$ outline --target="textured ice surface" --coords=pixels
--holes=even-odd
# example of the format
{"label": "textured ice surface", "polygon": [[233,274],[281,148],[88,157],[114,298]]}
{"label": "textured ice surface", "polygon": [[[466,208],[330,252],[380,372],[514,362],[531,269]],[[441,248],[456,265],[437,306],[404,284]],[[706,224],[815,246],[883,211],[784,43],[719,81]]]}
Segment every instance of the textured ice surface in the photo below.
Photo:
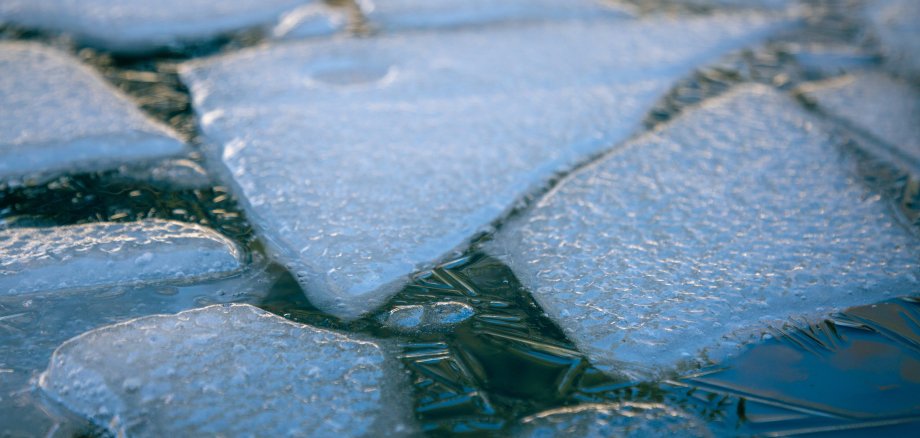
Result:
{"label": "textured ice surface", "polygon": [[805,95],[816,102],[821,109],[830,114],[843,119],[860,131],[869,133],[886,144],[899,157],[909,162],[913,169],[920,169],[920,91],[909,84],[881,73],[862,73],[843,77],[804,87]]}
{"label": "textured ice surface", "polygon": [[151,283],[167,281],[189,281],[211,278],[230,274],[242,268],[241,252],[233,242],[214,231],[198,225],[172,221],[152,219],[138,222],[120,223],[97,223],[47,228],[13,228],[0,231],[0,295],[14,295],[40,291]]}
{"label": "textured ice surface", "polygon": [[381,304],[404,284],[408,274],[459,246],[506,211],[524,193],[543,183],[554,173],[626,139],[669,85],[699,64],[764,37],[779,26],[778,22],[760,15],[745,14],[683,19],[660,18],[646,21],[549,24],[467,32],[417,33],[369,39],[293,44],[248,50],[183,66],[181,73],[191,90],[206,136],[223,150],[211,155],[226,166],[254,223],[275,257],[294,271],[312,302],[325,311],[351,319]]}
{"label": "textured ice surface", "polygon": [[867,15],[875,35],[879,40],[888,63],[900,74],[920,79],[920,2],[913,0],[875,0],[869,3]]}
{"label": "textured ice surface", "polygon": [[241,0],[225,1],[203,0],[162,0],[153,2],[128,0],[4,0],[0,5],[0,22],[8,22],[28,27],[71,33],[84,42],[110,50],[126,52],[148,51],[177,44],[207,40],[229,32],[255,27],[275,25],[286,13],[318,2],[311,0]]}
{"label": "textured ice surface", "polygon": [[150,184],[169,189],[208,189],[212,184],[209,176],[203,167],[190,159],[167,159],[153,165],[124,165],[119,167],[116,178]]}
{"label": "textured ice surface", "polygon": [[249,305],[216,305],[172,315],[150,316],[94,330],[69,340],[56,350],[38,385],[52,398],[120,436],[216,435],[257,436],[357,436],[409,434],[410,399],[398,389],[404,379],[396,364],[388,359],[379,345],[341,334],[294,323]]}
{"label": "textured ice surface", "polygon": [[514,436],[521,438],[550,438],[564,436],[592,438],[614,437],[704,437],[712,435],[701,419],[695,417],[683,411],[660,404],[648,403],[625,402],[614,404],[589,404],[557,409],[541,413],[524,419],[521,426],[515,430]]}
{"label": "textured ice surface", "polygon": [[397,306],[385,314],[382,319],[385,326],[397,331],[404,332],[433,331],[446,330],[472,317],[475,312],[471,306],[460,302],[440,302],[435,304],[425,305],[415,305]]}
{"label": "textured ice surface", "polygon": [[500,1],[488,0],[365,0],[359,2],[371,25],[388,30],[393,29],[446,27],[481,24],[500,21],[508,22],[519,21],[574,19],[586,19],[606,17],[624,17],[628,15],[625,8],[614,6],[613,2],[603,2],[599,0],[504,0]]}
{"label": "textured ice surface", "polygon": [[533,208],[502,228],[489,251],[504,257],[544,309],[590,358],[607,370],[646,373],[707,355],[716,360],[760,334],[765,324],[795,316],[818,316],[846,306],[877,301],[889,295],[915,294],[918,284],[920,246],[915,236],[896,222],[885,201],[864,187],[851,158],[837,148],[839,143],[791,99],[762,86],[744,86],[689,113],[658,132],[647,135],[567,178]]}
{"label": "textured ice surface", "polygon": [[0,179],[60,171],[93,171],[123,163],[173,155],[183,152],[184,145],[164,128],[147,119],[134,104],[119,94],[94,72],[69,56],[55,50],[30,43],[0,43],[0,107],[5,108],[0,123]]}

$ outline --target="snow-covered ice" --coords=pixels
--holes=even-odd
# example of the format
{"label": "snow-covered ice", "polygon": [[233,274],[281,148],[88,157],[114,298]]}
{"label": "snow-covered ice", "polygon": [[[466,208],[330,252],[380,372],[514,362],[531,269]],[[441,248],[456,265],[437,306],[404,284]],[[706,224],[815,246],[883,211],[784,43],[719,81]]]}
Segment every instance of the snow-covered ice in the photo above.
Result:
{"label": "snow-covered ice", "polygon": [[91,331],[65,342],[55,352],[46,371],[40,376],[39,387],[53,399],[119,436],[219,435],[254,436],[336,436],[407,435],[415,429],[411,419],[411,400],[405,376],[379,345],[356,337],[294,323],[249,305],[216,305],[172,315],[159,315],[141,318]]}
{"label": "snow-covered ice", "polygon": [[15,295],[41,291],[90,288],[107,286],[147,284],[168,281],[193,281],[229,275],[241,269],[243,265],[241,250],[233,242],[210,229],[195,224],[153,219],[138,222],[118,223],[99,223],[43,228],[12,228],[0,231],[0,295]]}
{"label": "snow-covered ice", "polygon": [[870,25],[874,35],[879,41],[887,61],[893,70],[904,76],[915,78],[920,78],[920,2],[913,0],[873,0],[868,3],[867,14]]}
{"label": "snow-covered ice", "polygon": [[[181,44],[206,41],[231,32],[251,28],[273,26],[285,20],[303,21],[307,16],[302,9],[306,8],[311,11],[323,4],[317,0],[241,0],[225,1],[203,0],[161,0],[157,1],[111,0],[4,0],[0,5],[0,21],[35,28],[72,34],[82,42],[109,50],[121,52],[145,52]],[[322,28],[330,32],[336,28]]]}
{"label": "snow-covered ice", "polygon": [[736,351],[738,344],[757,339],[767,325],[793,317],[819,317],[844,307],[915,293],[920,282],[920,246],[915,236],[896,220],[886,201],[863,185],[854,158],[840,147],[842,143],[790,98],[764,86],[746,85],[696,108],[658,132],[650,133],[568,177],[537,204],[500,230],[488,251],[506,260],[542,307],[591,360],[606,371],[641,375],[674,369],[685,361],[716,360]]}
{"label": "snow-covered ice", "polygon": [[549,438],[561,436],[584,437],[705,437],[713,435],[701,419],[679,409],[656,403],[623,402],[608,404],[588,404],[556,409],[540,413],[524,419],[513,435],[520,438]]}
{"label": "snow-covered ice", "polygon": [[170,131],[145,117],[135,105],[109,85],[97,74],[77,60],[56,50],[32,43],[0,43],[0,107],[6,108],[0,120],[0,180],[17,177],[58,172],[95,171],[127,163],[176,155],[184,152],[184,145]]}
{"label": "snow-covered ice", "polygon": [[910,84],[882,73],[872,72],[864,72],[803,86],[801,91],[824,111],[845,121],[851,126],[862,132],[867,132],[877,139],[883,142],[898,161],[904,160],[915,172],[920,172],[920,91]]}
{"label": "snow-covered ice", "polygon": [[508,210],[522,195],[544,184],[553,174],[606,149],[629,136],[670,85],[696,67],[727,52],[759,41],[789,23],[756,13],[687,18],[662,17],[638,21],[559,23],[438,33],[423,32],[374,38],[311,42],[257,48],[184,65],[179,71],[191,90],[202,127],[212,146],[211,161],[223,163],[224,176],[234,182],[248,213],[271,253],[295,274],[316,307],[341,317],[354,318],[377,307],[404,285],[408,275],[461,245]]}
{"label": "snow-covered ice", "polygon": [[621,18],[631,15],[628,8],[599,0],[504,0],[500,1],[488,0],[359,0],[358,3],[372,26],[386,30],[416,29],[421,28],[451,27],[463,25],[478,25],[496,22],[538,21],[572,19]]}

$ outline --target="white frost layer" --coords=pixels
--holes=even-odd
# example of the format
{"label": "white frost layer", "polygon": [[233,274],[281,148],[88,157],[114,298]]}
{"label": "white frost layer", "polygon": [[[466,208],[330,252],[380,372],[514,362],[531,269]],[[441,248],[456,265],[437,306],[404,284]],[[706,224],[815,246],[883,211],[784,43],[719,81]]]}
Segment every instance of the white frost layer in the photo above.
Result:
{"label": "white frost layer", "polygon": [[900,74],[909,77],[920,78],[920,3],[916,0],[873,0],[869,4],[867,13],[874,35],[878,38],[887,61],[892,68]]}
{"label": "white frost layer", "polygon": [[920,246],[914,236],[895,221],[884,200],[864,187],[851,157],[838,150],[838,143],[792,100],[762,86],[744,86],[691,112],[654,134],[645,136],[566,179],[533,208],[501,229],[488,251],[505,258],[549,315],[594,362],[609,371],[645,374],[704,357],[715,360],[761,334],[765,324],[795,316],[821,316],[835,309],[915,293],[920,282]]}
{"label": "white frost layer", "polygon": [[42,291],[124,285],[146,284],[167,281],[191,281],[228,275],[242,268],[241,252],[233,242],[210,229],[194,224],[154,219],[127,223],[97,223],[48,228],[14,228],[0,231],[0,295],[12,295]]}
{"label": "white frost layer", "polygon": [[223,147],[211,156],[224,164],[257,228],[272,254],[295,274],[315,306],[343,318],[354,318],[380,305],[406,282],[407,275],[454,249],[509,209],[523,194],[545,182],[554,173],[603,150],[627,137],[671,84],[699,64],[764,37],[780,25],[761,15],[731,15],[702,18],[556,24],[470,32],[428,33],[260,48],[184,65],[180,73],[190,87],[204,132],[213,144]]}
{"label": "white frost layer", "polygon": [[707,437],[712,435],[702,420],[691,415],[687,412],[656,403],[623,402],[614,404],[590,404],[561,408],[540,413],[524,419],[513,435],[519,438],[589,437],[593,438],[610,437]]}
{"label": "white frost layer", "polygon": [[249,305],[217,305],[170,315],[160,315],[141,318],[91,331],[65,342],[54,353],[47,369],[39,378],[39,386],[54,399],[118,436],[334,436],[338,437],[408,435],[410,431],[410,400],[398,388],[406,382],[378,345],[333,332],[291,322]]}
{"label": "white frost layer", "polygon": [[134,104],[122,96],[94,72],[71,57],[55,50],[32,43],[0,43],[0,107],[5,108],[0,123],[0,179],[62,171],[94,171],[124,163],[176,155],[184,152],[184,144],[165,128],[146,118]]}
{"label": "white frost layer", "polygon": [[0,3],[0,22],[8,22],[23,26],[71,33],[83,42],[109,50],[124,52],[144,52],[174,45],[211,39],[223,34],[248,28],[274,25],[283,19],[286,13],[294,13],[300,8],[309,7],[319,2],[312,0],[238,0],[226,1],[204,0],[170,0],[148,1],[123,0],[5,0]]}
{"label": "white frost layer", "polygon": [[920,92],[909,84],[881,73],[861,73],[804,86],[805,95],[816,103],[825,112],[843,119],[861,131],[868,132],[892,149],[896,158],[903,158],[912,169],[920,170]]}
{"label": "white frost layer", "polygon": [[372,26],[388,30],[396,30],[416,28],[450,27],[464,25],[475,25],[496,22],[535,21],[616,17],[625,17],[630,15],[625,7],[615,6],[613,2],[603,2],[599,0],[397,0],[359,0],[358,3]]}

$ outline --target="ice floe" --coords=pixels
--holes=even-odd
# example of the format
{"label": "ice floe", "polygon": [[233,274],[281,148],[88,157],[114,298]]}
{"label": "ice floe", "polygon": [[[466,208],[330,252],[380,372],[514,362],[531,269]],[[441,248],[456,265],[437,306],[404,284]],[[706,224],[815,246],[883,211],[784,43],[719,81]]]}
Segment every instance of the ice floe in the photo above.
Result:
{"label": "ice floe", "polygon": [[791,99],[763,86],[745,85],[686,114],[660,131],[644,136],[567,178],[540,202],[501,229],[488,251],[505,258],[545,311],[597,365],[608,371],[646,375],[707,358],[715,361],[762,334],[766,325],[792,317],[818,317],[848,306],[914,293],[920,283],[920,246],[915,236],[895,219],[885,200],[864,186],[853,158],[839,147],[842,143]]}
{"label": "ice floe", "polygon": [[421,28],[451,27],[463,25],[477,25],[495,22],[541,21],[551,20],[608,18],[629,16],[629,8],[598,0],[505,0],[501,1],[487,0],[360,0],[358,3],[372,26],[386,30],[416,29]]}
{"label": "ice floe", "polygon": [[172,221],[150,219],[145,221],[122,223],[100,223],[44,228],[12,228],[0,231],[0,295],[15,295],[41,291],[155,283],[167,281],[193,281],[229,275],[241,269],[243,264],[241,251],[233,242],[214,231],[198,225]]}
{"label": "ice floe", "polygon": [[120,164],[176,155],[184,151],[184,145],[168,130],[146,118],[136,106],[110,86],[97,74],[68,55],[36,43],[0,43],[0,106],[7,109],[0,119],[0,180],[60,172],[92,171],[115,167]]}
{"label": "ice floe", "polygon": [[522,425],[515,430],[514,436],[522,438],[549,438],[561,436],[596,437],[702,437],[713,436],[702,420],[684,411],[661,404],[655,403],[621,402],[621,403],[580,405],[556,409],[537,414],[522,420]]}
{"label": "ice floe", "polygon": [[880,43],[887,62],[897,72],[902,75],[915,78],[920,78],[920,3],[915,0],[872,0],[867,7],[867,14],[873,33]]}
{"label": "ice floe", "polygon": [[801,88],[805,96],[814,101],[824,112],[844,120],[851,126],[862,132],[866,132],[884,143],[893,155],[892,159],[903,162],[920,175],[920,91],[907,82],[876,72],[865,72],[833,79],[819,83],[807,84]]}
{"label": "ice floe", "polygon": [[406,283],[407,275],[461,245],[507,211],[528,191],[542,186],[553,174],[608,148],[629,136],[671,84],[699,65],[732,50],[761,40],[789,22],[754,13],[620,22],[557,23],[463,32],[427,33],[262,47],[184,65],[179,71],[189,85],[203,129],[212,146],[211,160],[223,163],[224,176],[233,181],[251,218],[273,255],[297,276],[311,301],[322,310],[350,319],[377,307]]}
{"label": "ice floe", "polygon": [[[288,28],[324,20],[325,14],[313,14],[326,6],[319,0],[243,0],[225,1],[203,0],[175,0],[151,2],[141,2],[130,0],[5,0],[0,5],[0,23],[7,22],[22,26],[72,34],[83,43],[118,52],[145,52],[183,44],[207,41],[231,32],[251,28],[276,26],[285,23]],[[336,22],[322,26],[310,25],[314,33],[330,33],[338,29]]]}
{"label": "ice floe", "polygon": [[399,390],[405,378],[397,364],[387,357],[381,347],[367,340],[291,322],[249,305],[217,305],[175,314],[145,317],[97,329],[67,341],[56,350],[45,373],[39,379],[39,387],[53,399],[118,436],[213,435],[266,436],[334,436],[409,435],[414,429],[408,390]]}

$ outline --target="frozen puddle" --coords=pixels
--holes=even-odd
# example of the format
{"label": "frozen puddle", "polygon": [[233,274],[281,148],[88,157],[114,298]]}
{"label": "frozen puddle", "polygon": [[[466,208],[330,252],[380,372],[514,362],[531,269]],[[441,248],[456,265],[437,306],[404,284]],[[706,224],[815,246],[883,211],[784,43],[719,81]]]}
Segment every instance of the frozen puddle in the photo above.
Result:
{"label": "frozen puddle", "polygon": [[920,24],[920,3],[915,0],[871,0],[867,9],[867,14],[871,27],[880,43],[889,65],[896,71],[903,75],[920,79]]}
{"label": "frozen puddle", "polygon": [[914,172],[920,173],[920,93],[909,84],[881,73],[859,73],[805,86],[802,91],[810,99],[816,102],[821,109],[831,115],[841,118],[860,131],[869,133],[886,144],[897,161],[905,161],[911,163]]}
{"label": "frozen puddle", "polygon": [[390,363],[378,345],[341,334],[294,323],[249,305],[217,305],[170,315],[149,316],[91,331],[66,342],[56,350],[45,373],[41,375],[39,385],[51,398],[119,436],[217,435],[260,436],[334,436],[407,435],[412,431],[410,399],[398,389],[404,380],[395,363]]}
{"label": "frozen puddle", "polygon": [[919,271],[917,239],[893,219],[885,201],[862,186],[852,159],[838,149],[839,142],[790,99],[762,86],[744,86],[689,113],[661,131],[645,136],[570,177],[535,206],[499,231],[490,252],[503,255],[549,316],[556,321],[594,363],[614,373],[670,369],[686,360],[719,359],[736,350],[737,344],[757,339],[766,325],[792,317],[817,317],[845,307],[917,292]]}
{"label": "frozen puddle", "polygon": [[14,295],[42,291],[156,283],[166,281],[193,281],[229,275],[241,269],[243,265],[241,252],[233,242],[217,233],[199,225],[154,219],[127,223],[98,223],[48,228],[14,228],[0,231],[0,295]]}
{"label": "frozen puddle", "polygon": [[[8,22],[23,26],[73,34],[82,42],[116,52],[147,52],[180,44],[206,41],[230,32],[256,27],[272,26],[283,20],[287,14],[295,14],[302,8],[316,9],[321,2],[317,0],[244,0],[225,1],[203,0],[169,0],[153,2],[141,2],[130,0],[4,0],[0,5],[0,22]],[[310,18],[314,15],[301,12],[298,19]]]}
{"label": "frozen puddle", "polygon": [[372,26],[388,30],[411,28],[428,28],[483,24],[492,22],[562,20],[569,19],[590,19],[628,16],[627,8],[615,7],[613,2],[603,2],[599,0],[505,0],[498,2],[491,0],[368,0],[358,1]]}
{"label": "frozen puddle", "polygon": [[606,149],[630,135],[661,95],[693,68],[734,49],[759,41],[784,23],[760,15],[746,14],[684,19],[551,24],[437,34],[417,33],[371,39],[330,41],[258,48],[185,65],[181,74],[191,89],[205,135],[220,149],[211,155],[223,164],[241,195],[249,216],[275,257],[293,271],[316,307],[341,317],[354,318],[377,307],[404,285],[408,275],[463,244],[507,211],[522,195],[544,184],[551,175]]}
{"label": "frozen puddle", "polygon": [[520,438],[548,438],[561,436],[584,437],[706,437],[713,436],[702,420],[686,412],[660,404],[650,403],[623,402],[607,404],[590,404],[561,408],[537,414],[522,420],[522,424],[513,435]]}
{"label": "frozen puddle", "polygon": [[68,55],[33,43],[0,43],[0,107],[8,109],[0,119],[0,180],[60,172],[97,171],[126,163],[170,156],[184,152],[184,144],[165,128],[146,118],[134,104],[122,96],[93,71]]}

